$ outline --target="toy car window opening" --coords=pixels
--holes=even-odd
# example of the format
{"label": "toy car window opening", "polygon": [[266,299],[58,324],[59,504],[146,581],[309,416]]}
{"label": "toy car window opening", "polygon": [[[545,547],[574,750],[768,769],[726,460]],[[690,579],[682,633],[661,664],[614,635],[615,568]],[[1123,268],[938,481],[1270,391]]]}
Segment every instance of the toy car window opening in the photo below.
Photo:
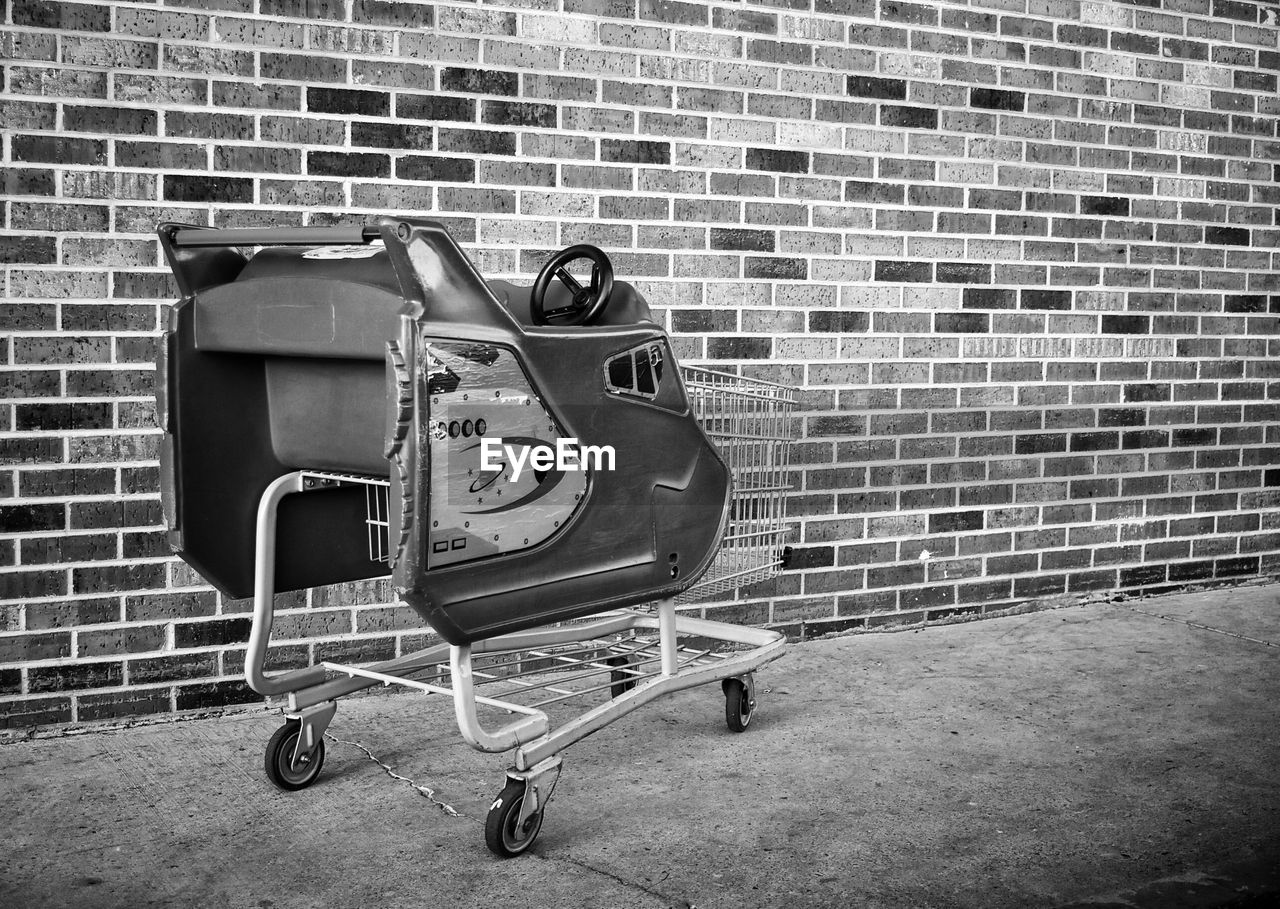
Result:
{"label": "toy car window opening", "polygon": [[607,389],[615,394],[635,396],[652,400],[657,397],[662,382],[665,360],[662,344],[648,344],[612,357],[605,363],[605,384]]}

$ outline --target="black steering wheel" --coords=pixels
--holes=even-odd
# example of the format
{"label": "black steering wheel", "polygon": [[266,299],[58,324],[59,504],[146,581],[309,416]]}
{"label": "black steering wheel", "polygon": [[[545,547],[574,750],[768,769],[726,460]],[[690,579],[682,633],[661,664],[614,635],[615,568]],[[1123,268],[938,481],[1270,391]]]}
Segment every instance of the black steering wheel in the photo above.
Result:
{"label": "black steering wheel", "polygon": [[[613,268],[608,256],[598,247],[587,244],[579,244],[564,249],[556,254],[543,266],[536,279],[530,294],[531,319],[538,325],[560,324],[565,325],[586,325],[595,323],[608,305],[613,286]],[[572,296],[567,304],[548,310],[546,306],[546,297],[553,277],[558,279]],[[569,272],[566,266],[577,259],[589,259],[592,263],[591,281],[585,286]]]}

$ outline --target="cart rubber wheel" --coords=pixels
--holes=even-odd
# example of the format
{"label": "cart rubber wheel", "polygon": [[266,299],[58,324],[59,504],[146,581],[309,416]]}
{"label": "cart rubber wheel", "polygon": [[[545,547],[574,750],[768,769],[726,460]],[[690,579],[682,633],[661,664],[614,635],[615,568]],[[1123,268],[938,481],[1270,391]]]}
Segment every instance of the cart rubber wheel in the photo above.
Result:
{"label": "cart rubber wheel", "polygon": [[727,726],[731,731],[739,733],[745,731],[753,716],[753,708],[745,685],[739,678],[726,679],[723,686],[725,695],[726,717]]}
{"label": "cart rubber wheel", "polygon": [[323,738],[319,740],[313,750],[303,754],[295,763],[294,754],[301,729],[301,722],[291,719],[275,731],[267,745],[264,760],[264,769],[269,780],[280,789],[287,791],[301,790],[313,784],[320,774],[324,762],[325,748]]}
{"label": "cart rubber wheel", "polygon": [[520,808],[525,796],[526,784],[517,780],[510,780],[492,805],[487,816],[485,827],[485,841],[489,850],[499,857],[508,858],[520,855],[532,846],[542,826],[544,813],[541,809],[528,818],[523,825],[519,825]]}
{"label": "cart rubber wheel", "polygon": [[610,657],[605,661],[610,665],[620,667],[610,673],[611,686],[610,693],[612,698],[617,698],[634,688],[638,683],[637,678],[630,672],[624,670],[633,664],[628,657],[615,655]]}

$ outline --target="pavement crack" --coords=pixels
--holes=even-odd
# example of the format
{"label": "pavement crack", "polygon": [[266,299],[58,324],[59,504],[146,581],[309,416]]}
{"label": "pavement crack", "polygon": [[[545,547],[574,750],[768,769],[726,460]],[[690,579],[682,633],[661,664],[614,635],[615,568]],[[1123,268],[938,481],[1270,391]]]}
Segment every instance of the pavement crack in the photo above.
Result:
{"label": "pavement crack", "polygon": [[585,861],[563,854],[544,856],[533,853],[529,853],[545,861],[562,861],[587,871],[604,876],[625,887],[639,891],[660,901],[669,906],[678,906],[684,909],[696,909],[695,905],[687,900],[673,897],[640,883],[627,879],[605,869],[597,867]]}
{"label": "pavement crack", "polygon": [[381,768],[392,779],[406,783],[447,815],[457,818],[466,818],[466,816],[444,801],[437,797],[435,790],[431,787],[399,774],[389,765],[380,759],[367,747],[359,742],[341,739],[327,732],[324,737],[334,742],[352,746],[363,752],[367,757]]}
{"label": "pavement crack", "polygon": [[1139,609],[1133,606],[1127,606],[1132,611],[1150,617],[1184,625],[1195,629],[1207,631],[1248,642],[1262,645],[1268,647],[1279,647],[1277,643],[1229,631],[1189,620]]}

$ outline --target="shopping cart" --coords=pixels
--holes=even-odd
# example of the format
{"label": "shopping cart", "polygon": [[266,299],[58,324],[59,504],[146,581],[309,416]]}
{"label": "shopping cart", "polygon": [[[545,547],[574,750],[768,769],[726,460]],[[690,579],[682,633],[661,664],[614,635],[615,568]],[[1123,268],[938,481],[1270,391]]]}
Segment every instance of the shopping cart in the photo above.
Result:
{"label": "shopping cart", "polygon": [[[173,548],[225,592],[254,598],[244,676],[255,692],[281,700],[286,720],[266,745],[265,774],[282,790],[299,790],[316,782],[325,760],[324,737],[340,698],[374,686],[392,684],[451,697],[462,738],[481,752],[515,752],[506,782],[485,820],[485,844],[499,856],[527,851],[538,834],[568,746],[658,697],[719,680],[730,730],[745,730],[757,704],[752,672],[782,654],[782,634],[705,619],[701,603],[773,575],[785,561],[787,473],[794,391],[776,383],[703,368],[679,367],[639,293],[613,278],[607,258],[595,248],[574,247],[553,258],[530,290],[482,279],[439,225],[389,217],[366,229],[218,230],[162,224],[161,239],[182,291],[163,346],[159,381],[164,499]],[[366,666],[326,661],[280,673],[267,671],[275,592],[388,573],[403,599],[445,640],[422,650]],[[506,426],[509,438],[639,439],[658,450],[618,454],[630,472],[546,467],[520,485],[511,461],[488,473],[476,467],[475,451],[491,426]],[[601,379],[569,405],[551,394],[562,359],[579,388],[586,362]],[[585,250],[592,263],[591,279],[576,280],[567,266]],[[564,544],[583,557],[566,567]]]}

